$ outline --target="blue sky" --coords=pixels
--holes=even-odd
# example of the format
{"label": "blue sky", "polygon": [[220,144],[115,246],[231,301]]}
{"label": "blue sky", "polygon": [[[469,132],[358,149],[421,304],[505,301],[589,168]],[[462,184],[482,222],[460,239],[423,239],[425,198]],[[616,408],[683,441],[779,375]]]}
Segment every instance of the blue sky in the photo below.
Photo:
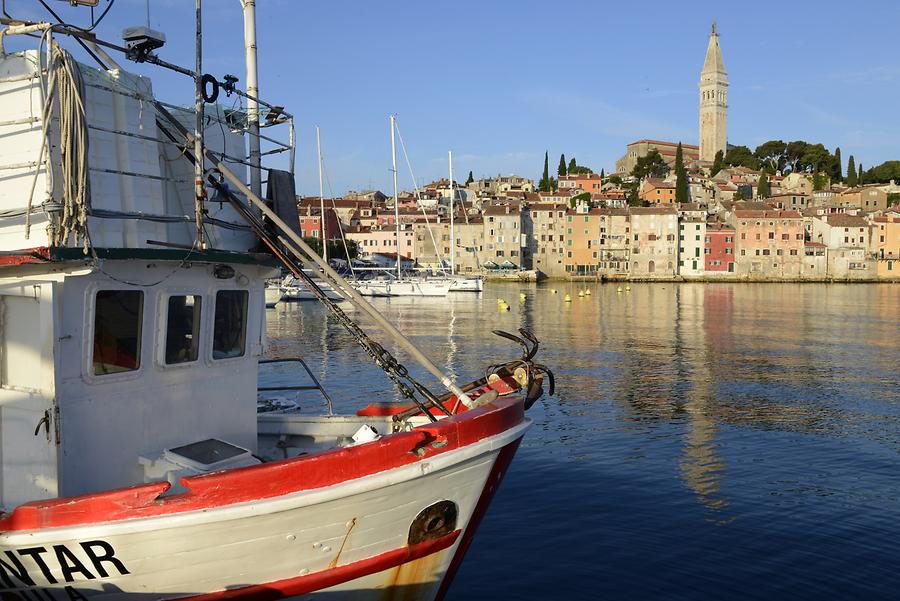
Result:
{"label": "blue sky", "polygon": [[[447,175],[447,149],[453,149],[455,175],[461,181],[471,169],[476,177],[513,173],[539,178],[545,149],[554,169],[561,153],[591,167],[610,171],[628,142],[645,137],[697,143],[697,83],[712,19],[717,21],[730,82],[728,143],[754,146],[768,139],[801,139],[841,148],[845,162],[850,153],[866,167],[900,156],[900,125],[895,108],[900,92],[900,67],[896,47],[900,2],[683,2],[500,2],[487,0],[368,2],[292,0],[257,0],[261,95],[277,104],[283,104],[298,117],[298,191],[317,195],[314,125],[320,125],[327,173],[335,193],[372,186],[390,191],[389,113],[395,113],[419,182]],[[238,0],[204,0],[204,72],[244,76],[241,9]],[[189,0],[150,0],[151,25],[165,32],[169,40],[160,57],[192,67],[193,2]],[[97,32],[116,41],[123,26],[145,23],[145,0],[119,0]],[[175,102],[192,102],[193,92],[184,77],[153,72],[156,95]],[[33,0],[6,0],[10,9],[34,16],[40,13]],[[64,1],[48,0],[74,23],[85,19],[84,9],[70,9]],[[411,188],[411,179],[400,155],[400,187]],[[147,74],[146,67],[131,64],[128,69]]]}

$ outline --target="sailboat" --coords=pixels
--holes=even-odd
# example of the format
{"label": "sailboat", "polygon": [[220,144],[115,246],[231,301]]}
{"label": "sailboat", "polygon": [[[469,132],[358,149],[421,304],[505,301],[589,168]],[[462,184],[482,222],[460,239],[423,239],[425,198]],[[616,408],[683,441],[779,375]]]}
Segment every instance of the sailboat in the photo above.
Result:
{"label": "sailboat", "polygon": [[453,178],[452,155],[452,151],[448,151],[449,180],[450,190],[450,228],[451,244],[450,271],[452,280],[450,291],[459,292],[479,292],[483,291],[484,279],[480,276],[467,276],[457,275],[455,267],[456,243],[454,221],[456,191]]}
{"label": "sailboat", "polygon": [[396,158],[396,145],[395,141],[396,129],[395,115],[390,115],[393,187],[393,197],[395,216],[396,260],[396,273],[382,272],[379,276],[354,280],[353,285],[361,295],[380,297],[403,296],[442,297],[447,295],[453,283],[452,279],[442,276],[412,275],[404,273],[402,269],[402,258],[400,244],[401,234],[401,227],[399,215],[399,207]]}
{"label": "sailboat", "polygon": [[[30,21],[27,15],[0,18],[5,43],[16,35],[29,49],[0,54],[0,133],[9,152],[0,153],[0,305],[4,314],[0,329],[0,441],[0,595],[3,599],[204,600],[293,598],[312,594],[339,601],[397,598],[431,601],[443,598],[531,421],[525,413],[553,375],[534,359],[538,343],[529,331],[502,334],[525,349],[517,358],[484,357],[488,368],[468,383],[450,377],[364,299],[283,220],[272,205],[291,203],[293,172],[263,166],[259,129],[282,127],[264,139],[290,138],[294,119],[284,108],[261,100],[256,77],[255,1],[243,1],[247,59],[247,91],[202,71],[200,2],[196,2],[196,63],[192,69],[155,58],[162,35],[135,36],[129,50],[66,23]],[[311,386],[323,399],[296,412],[258,408],[258,373],[265,346],[265,283],[281,267],[303,281],[362,351],[397,386],[400,402],[378,398],[366,379],[350,373],[359,395],[354,410],[339,415],[319,382]],[[198,100],[192,109],[177,109],[156,99],[150,78],[129,73],[109,55],[188,75]],[[381,343],[328,298],[304,269],[346,293],[354,307],[381,330]],[[248,108],[239,123],[203,97],[226,85]],[[388,349],[395,345],[443,386],[440,392],[419,381]],[[79,64],[64,46],[69,38],[90,44],[96,65]],[[262,198],[263,172],[272,194]],[[497,578],[516,577],[497,567]],[[284,365],[305,366],[299,357]]]}

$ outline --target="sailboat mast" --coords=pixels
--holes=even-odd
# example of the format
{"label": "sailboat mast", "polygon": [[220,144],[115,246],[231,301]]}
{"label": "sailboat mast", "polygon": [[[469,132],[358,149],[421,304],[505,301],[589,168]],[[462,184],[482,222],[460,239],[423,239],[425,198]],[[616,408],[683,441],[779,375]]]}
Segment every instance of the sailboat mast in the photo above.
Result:
{"label": "sailboat mast", "polygon": [[196,247],[201,250],[206,248],[203,224],[205,191],[204,178],[205,163],[203,159],[204,109],[202,75],[202,19],[201,0],[196,0],[195,5],[196,30],[195,47],[195,120],[194,141],[195,171],[195,211]]}
{"label": "sailboat mast", "polygon": [[391,130],[392,167],[395,217],[396,239],[397,267],[397,272],[398,280],[401,276],[400,241],[400,228],[399,215],[398,192],[395,135],[395,116],[392,114],[390,118]]}
{"label": "sailboat mast", "polygon": [[453,183],[452,152],[448,150],[449,176],[450,198],[450,252],[451,258],[450,262],[451,268],[451,275],[455,274],[455,242],[454,219],[454,209],[455,191]]}
{"label": "sailboat mast", "polygon": [[322,253],[323,258],[327,263],[328,259],[326,229],[326,217],[324,204],[323,187],[323,180],[322,157],[320,139],[320,131],[318,126],[316,126],[316,137],[317,147],[320,200],[320,217],[321,231]]}
{"label": "sailboat mast", "polygon": [[250,187],[254,194],[261,197],[262,193],[260,134],[259,117],[259,99],[257,56],[256,27],[256,0],[241,0],[244,19],[245,57],[247,80],[247,110],[249,141]]}

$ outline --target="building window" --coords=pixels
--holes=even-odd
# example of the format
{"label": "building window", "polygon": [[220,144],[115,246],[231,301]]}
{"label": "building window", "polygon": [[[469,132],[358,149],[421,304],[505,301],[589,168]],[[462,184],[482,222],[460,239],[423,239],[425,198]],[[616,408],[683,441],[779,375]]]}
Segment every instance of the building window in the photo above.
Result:
{"label": "building window", "polygon": [[248,292],[239,290],[219,290],[216,295],[215,315],[213,337],[213,359],[223,359],[243,356],[245,351],[248,298]]}
{"label": "building window", "polygon": [[167,323],[165,349],[165,364],[176,364],[196,361],[198,357],[200,332],[202,296],[197,295],[179,295],[169,297],[168,304]]}
{"label": "building window", "polygon": [[95,312],[92,369],[93,375],[103,375],[137,370],[140,366],[143,302],[143,292],[130,290],[106,290],[97,292],[95,302]]}

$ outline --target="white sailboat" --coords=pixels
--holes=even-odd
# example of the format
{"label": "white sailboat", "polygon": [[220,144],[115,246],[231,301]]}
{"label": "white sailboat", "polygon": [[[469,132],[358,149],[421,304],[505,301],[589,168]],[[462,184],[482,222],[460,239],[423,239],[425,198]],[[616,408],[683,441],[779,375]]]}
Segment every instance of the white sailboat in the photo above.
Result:
{"label": "white sailboat", "polygon": [[403,273],[400,244],[400,231],[399,206],[396,159],[395,126],[395,115],[390,115],[391,133],[392,165],[396,239],[396,274],[387,272],[377,277],[356,280],[352,285],[362,296],[377,297],[417,296],[424,297],[441,297],[447,295],[453,283],[451,278],[440,276],[411,275]]}
{"label": "white sailboat", "polygon": [[484,279],[480,276],[469,276],[457,275],[455,267],[456,243],[454,221],[456,191],[453,178],[452,151],[448,151],[449,178],[450,192],[450,233],[451,237],[450,254],[450,270],[452,282],[450,287],[450,291],[457,292],[479,292],[483,291]]}

